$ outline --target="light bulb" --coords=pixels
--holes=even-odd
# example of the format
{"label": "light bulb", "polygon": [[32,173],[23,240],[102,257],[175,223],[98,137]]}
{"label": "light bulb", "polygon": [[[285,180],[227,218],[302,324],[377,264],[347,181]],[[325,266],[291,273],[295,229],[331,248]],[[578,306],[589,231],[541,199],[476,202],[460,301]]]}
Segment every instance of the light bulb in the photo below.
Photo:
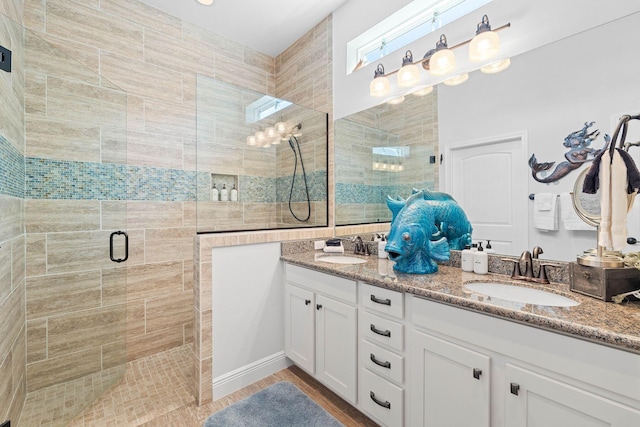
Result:
{"label": "light bulb", "polygon": [[413,64],[413,59],[411,51],[407,50],[400,69],[397,74],[397,87],[409,87],[413,86],[418,83],[420,79],[419,70],[417,66]]}
{"label": "light bulb", "polygon": [[467,81],[469,77],[469,73],[463,73],[465,74],[460,74],[451,78],[448,79],[443,82],[445,85],[452,86],[456,86],[461,84]]}
{"label": "light bulb", "polygon": [[261,131],[259,131],[254,134],[257,145],[262,146],[263,146],[267,139],[265,133]]}
{"label": "light bulb", "polygon": [[443,33],[436,45],[435,53],[429,58],[429,73],[435,76],[442,76],[452,71],[456,67],[455,54],[448,48],[446,36]]}
{"label": "light bulb", "polygon": [[498,35],[492,31],[489,21],[488,16],[484,15],[481,22],[477,26],[476,35],[472,40],[469,46],[469,60],[476,62],[484,61],[492,58],[496,56],[500,49],[500,40]]}
{"label": "light bulb", "polygon": [[249,135],[251,136],[247,136],[246,141],[247,145],[251,146],[255,146],[257,144],[256,137],[253,135]]}
{"label": "light bulb", "polygon": [[277,122],[275,125],[275,130],[277,134],[281,137],[283,137],[287,132],[288,127],[286,123],[284,122]]}
{"label": "light bulb", "polygon": [[500,60],[494,61],[480,68],[481,72],[487,74],[493,74],[498,73],[508,68],[511,62],[509,58],[501,59]]}
{"label": "light bulb", "polygon": [[420,97],[425,96],[433,92],[433,86],[427,86],[419,88],[418,89],[410,93],[413,95],[420,96]]}
{"label": "light bulb", "polygon": [[277,135],[276,131],[274,127],[267,127],[265,130],[265,134],[268,140],[269,139],[273,139],[277,137]]}
{"label": "light bulb", "polygon": [[382,97],[388,95],[390,92],[390,83],[388,79],[384,74],[384,68],[382,64],[379,64],[374,74],[374,78],[370,84],[370,95],[376,97]]}

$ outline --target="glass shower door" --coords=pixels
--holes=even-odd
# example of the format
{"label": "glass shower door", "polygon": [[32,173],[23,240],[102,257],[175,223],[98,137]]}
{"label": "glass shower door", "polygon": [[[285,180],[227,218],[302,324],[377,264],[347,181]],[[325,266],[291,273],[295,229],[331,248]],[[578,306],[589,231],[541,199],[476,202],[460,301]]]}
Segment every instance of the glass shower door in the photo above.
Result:
{"label": "glass shower door", "polygon": [[25,171],[24,220],[26,236],[26,329],[27,340],[26,369],[27,398],[19,426],[42,425],[61,426],[67,424],[124,374],[126,359],[126,267],[136,258],[128,245],[126,204],[128,175],[126,134],[127,94],[105,79],[95,70],[76,61],[73,54],[56,48],[28,29],[24,31],[25,106]]}

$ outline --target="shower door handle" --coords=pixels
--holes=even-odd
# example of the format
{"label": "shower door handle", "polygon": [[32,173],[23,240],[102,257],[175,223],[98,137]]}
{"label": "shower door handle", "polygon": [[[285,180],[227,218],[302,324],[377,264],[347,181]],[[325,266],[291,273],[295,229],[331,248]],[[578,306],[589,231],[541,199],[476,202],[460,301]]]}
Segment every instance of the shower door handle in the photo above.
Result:
{"label": "shower door handle", "polygon": [[[110,257],[111,261],[118,263],[124,262],[128,259],[129,253],[128,255],[129,249],[129,242],[127,233],[122,231],[117,231],[110,234]],[[125,253],[124,258],[114,258],[114,235],[124,235],[125,241]]]}

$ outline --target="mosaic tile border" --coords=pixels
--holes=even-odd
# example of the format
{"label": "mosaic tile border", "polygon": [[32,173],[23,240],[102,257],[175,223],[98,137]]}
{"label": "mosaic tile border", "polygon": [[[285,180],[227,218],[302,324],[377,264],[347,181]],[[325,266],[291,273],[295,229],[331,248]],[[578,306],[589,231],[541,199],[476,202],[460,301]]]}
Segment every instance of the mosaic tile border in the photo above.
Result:
{"label": "mosaic tile border", "polygon": [[23,155],[17,151],[13,145],[2,135],[0,135],[0,194],[7,195],[19,198],[24,198],[25,194],[25,159]]}
{"label": "mosaic tile border", "polygon": [[385,204],[387,195],[395,198],[399,196],[403,198],[409,197],[412,193],[413,188],[425,189],[430,190],[434,190],[434,182],[424,182],[417,184],[401,184],[382,186],[378,186],[362,184],[338,183],[335,184],[336,198],[336,205],[349,204]]}

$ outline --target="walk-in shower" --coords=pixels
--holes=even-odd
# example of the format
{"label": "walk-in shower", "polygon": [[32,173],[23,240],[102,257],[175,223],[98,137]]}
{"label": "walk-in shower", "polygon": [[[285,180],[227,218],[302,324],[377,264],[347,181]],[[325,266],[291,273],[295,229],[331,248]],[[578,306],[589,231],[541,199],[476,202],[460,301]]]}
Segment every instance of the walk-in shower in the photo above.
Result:
{"label": "walk-in shower", "polygon": [[[326,226],[328,222],[327,205],[327,114],[254,91],[238,87],[209,77],[197,75],[197,232],[208,232],[277,229]],[[234,197],[229,193],[235,189]]]}

